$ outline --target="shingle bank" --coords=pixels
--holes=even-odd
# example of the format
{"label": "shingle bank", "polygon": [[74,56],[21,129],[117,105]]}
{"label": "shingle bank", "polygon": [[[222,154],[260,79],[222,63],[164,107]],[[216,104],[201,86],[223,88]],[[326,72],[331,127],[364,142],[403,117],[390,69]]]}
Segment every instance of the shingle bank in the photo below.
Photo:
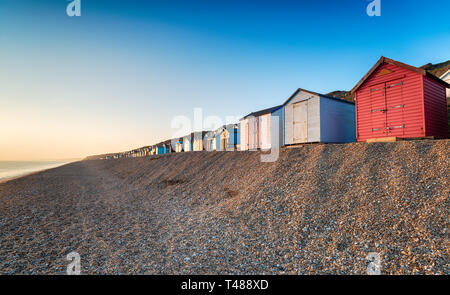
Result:
{"label": "shingle bank", "polygon": [[448,250],[450,175],[449,140],[431,141],[426,140],[389,143],[328,145],[306,145],[299,148],[282,150],[277,162],[261,163],[259,152],[204,152],[176,153],[151,157],[78,162],[0,185],[0,214],[1,218],[0,273],[63,273],[68,263],[64,258],[68,252],[77,251],[81,256],[82,272],[88,273],[249,274],[278,273],[301,274],[365,274],[368,264],[367,255],[374,252],[381,257],[381,273],[396,274],[426,273],[433,274],[450,274]]}

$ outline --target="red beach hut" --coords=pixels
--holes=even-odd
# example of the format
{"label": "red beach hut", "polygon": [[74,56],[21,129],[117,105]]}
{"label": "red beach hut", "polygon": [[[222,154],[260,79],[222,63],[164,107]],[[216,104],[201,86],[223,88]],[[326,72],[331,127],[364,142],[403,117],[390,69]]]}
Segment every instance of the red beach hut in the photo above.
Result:
{"label": "red beach hut", "polygon": [[417,68],[382,56],[365,76],[361,79],[351,91],[355,95],[356,117],[356,137],[359,142],[377,138],[418,138],[423,137],[446,138],[448,133],[446,88],[450,88],[449,84],[423,69]]}

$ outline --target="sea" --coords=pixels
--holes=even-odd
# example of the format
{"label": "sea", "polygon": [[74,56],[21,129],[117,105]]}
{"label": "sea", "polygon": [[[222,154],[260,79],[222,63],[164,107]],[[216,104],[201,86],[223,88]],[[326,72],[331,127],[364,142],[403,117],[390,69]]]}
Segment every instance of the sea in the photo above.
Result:
{"label": "sea", "polygon": [[61,166],[65,164],[70,163],[70,161],[0,161],[0,182],[32,173]]}

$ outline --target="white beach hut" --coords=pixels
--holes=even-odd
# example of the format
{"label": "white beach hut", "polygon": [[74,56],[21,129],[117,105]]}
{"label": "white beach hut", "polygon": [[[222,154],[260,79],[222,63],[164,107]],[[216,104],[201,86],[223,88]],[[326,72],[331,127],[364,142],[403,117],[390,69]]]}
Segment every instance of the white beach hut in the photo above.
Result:
{"label": "white beach hut", "polygon": [[326,143],[338,143],[353,142],[356,140],[355,135],[355,104],[338,98],[317,93],[299,88],[283,105],[284,119],[284,145],[291,145],[303,143],[325,142]]}
{"label": "white beach hut", "polygon": [[193,137],[193,151],[201,151],[205,150],[205,137],[208,132],[209,131],[202,131],[200,132],[194,132]]}
{"label": "white beach hut", "polygon": [[268,150],[274,147],[281,147],[283,142],[283,118],[282,105],[251,113],[240,120],[240,150],[244,151],[247,150]]}
{"label": "white beach hut", "polygon": [[184,152],[189,152],[193,151],[193,133],[191,133],[191,134],[184,136],[182,140],[183,142],[183,148]]}
{"label": "white beach hut", "polygon": [[178,139],[173,139],[172,141],[172,145],[174,145],[175,149],[174,147],[175,152],[180,153],[178,152],[183,152],[184,150],[183,138],[176,138]]}

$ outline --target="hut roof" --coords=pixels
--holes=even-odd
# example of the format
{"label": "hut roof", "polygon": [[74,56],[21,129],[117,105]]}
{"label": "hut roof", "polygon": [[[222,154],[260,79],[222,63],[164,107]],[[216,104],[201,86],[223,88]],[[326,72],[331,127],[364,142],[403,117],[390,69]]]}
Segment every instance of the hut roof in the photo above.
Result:
{"label": "hut roof", "polygon": [[408,70],[416,72],[424,76],[427,76],[444,85],[445,87],[450,88],[450,85],[446,82],[437,77],[424,69],[419,68],[406,64],[381,56],[381,57],[377,62],[363,77],[355,86],[351,91],[351,93],[355,93],[358,88],[369,78],[378,67],[385,63],[394,65]]}
{"label": "hut roof", "polygon": [[271,113],[281,108],[282,106],[283,105],[279,105],[277,106],[265,109],[259,111],[253,112],[242,118],[241,120],[251,116],[255,116],[254,117],[263,115]]}
{"label": "hut roof", "polygon": [[339,98],[332,96],[322,94],[312,91],[301,88],[299,88],[283,103],[283,107],[284,106],[289,103],[289,101],[295,97],[298,93],[302,91],[305,92],[315,95],[338,101],[341,102],[352,104],[354,105],[354,102],[352,102]]}

